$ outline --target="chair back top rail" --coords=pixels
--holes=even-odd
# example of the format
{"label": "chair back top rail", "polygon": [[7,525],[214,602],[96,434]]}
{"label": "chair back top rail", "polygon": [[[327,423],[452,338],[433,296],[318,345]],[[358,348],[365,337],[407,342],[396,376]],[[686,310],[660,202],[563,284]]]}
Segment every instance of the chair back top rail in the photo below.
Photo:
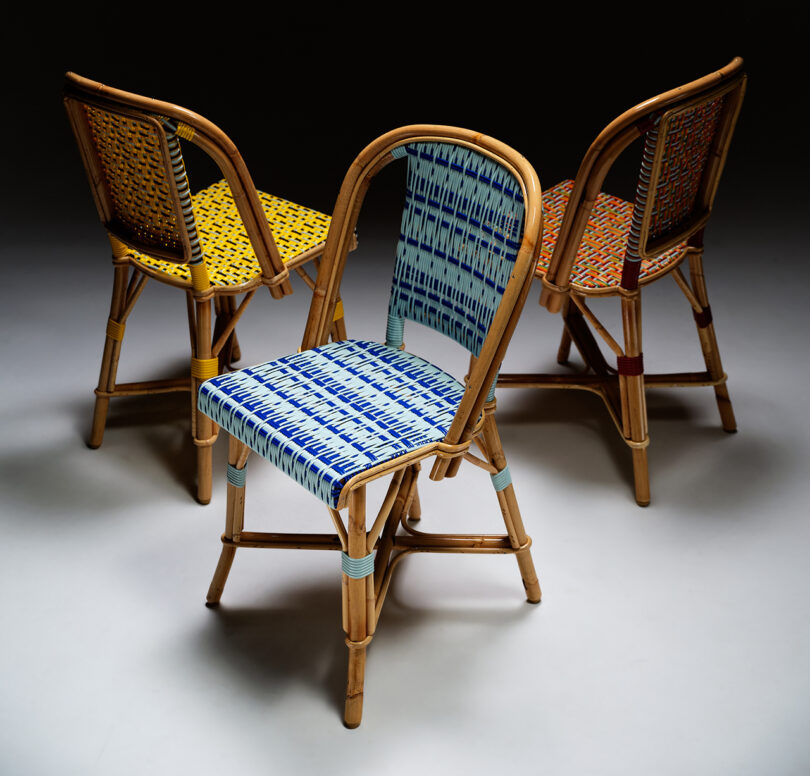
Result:
{"label": "chair back top rail", "polygon": [[630,292],[637,287],[639,265],[642,259],[653,257],[697,234],[707,223],[744,95],[746,80],[742,59],[737,57],[724,67],[701,78],[640,103],[619,116],[602,131],[588,149],[578,170],[544,282],[541,303],[554,313],[560,309],[585,228],[608,171],[622,152],[640,136],[645,140],[621,287]]}
{"label": "chair back top rail", "polygon": [[[262,271],[263,281],[275,298],[292,292],[289,276],[275,243],[251,177],[237,148],[223,131],[202,116],[179,106],[110,87],[68,71],[65,78],[64,100],[102,223],[114,237],[139,251],[174,261],[192,263],[198,260],[195,250],[196,231],[188,197],[188,187],[178,137],[197,145],[217,164],[229,187]],[[126,175],[110,177],[105,168],[119,165],[123,173],[134,168],[147,190],[142,192],[141,213],[135,202],[135,212],[123,212],[132,205],[132,191],[113,190],[124,182]],[[115,135],[107,160],[99,142],[101,131]],[[126,153],[132,154],[131,160],[123,158]],[[144,213],[151,208],[151,218]]]}

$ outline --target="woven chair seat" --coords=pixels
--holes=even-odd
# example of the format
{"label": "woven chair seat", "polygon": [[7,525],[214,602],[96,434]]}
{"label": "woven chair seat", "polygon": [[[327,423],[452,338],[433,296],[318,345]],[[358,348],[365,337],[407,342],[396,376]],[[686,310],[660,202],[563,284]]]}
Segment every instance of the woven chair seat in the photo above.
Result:
{"label": "woven chair seat", "polygon": [[[622,270],[632,218],[634,204],[612,195],[600,193],[594,206],[571,273],[571,286],[594,291],[620,287]],[[547,271],[562,223],[567,203],[574,184],[573,180],[565,180],[543,193],[544,227],[541,253],[536,272],[542,276]],[[648,280],[667,269],[683,255],[685,244],[679,244],[651,260],[642,259],[639,281]]]}
{"label": "woven chair seat", "polygon": [[455,378],[416,356],[382,344],[355,340],[342,340],[208,380],[200,387],[199,408],[220,426],[267,459],[328,505],[335,507],[345,484],[358,473],[445,438],[465,388]]}
{"label": "woven chair seat", "polygon": [[[238,286],[254,280],[262,273],[229,187],[224,179],[191,196],[197,230],[211,282],[215,286]],[[286,262],[314,248],[325,241],[331,219],[328,215],[281,198],[257,191],[282,260]],[[191,285],[189,265],[160,259],[132,250],[132,258],[140,265]]]}

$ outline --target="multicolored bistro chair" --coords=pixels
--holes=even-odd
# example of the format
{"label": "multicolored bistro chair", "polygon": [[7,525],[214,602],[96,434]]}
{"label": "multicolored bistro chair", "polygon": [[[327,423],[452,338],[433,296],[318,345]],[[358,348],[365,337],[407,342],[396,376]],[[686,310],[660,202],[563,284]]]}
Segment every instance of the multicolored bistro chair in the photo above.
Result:
{"label": "multicolored bistro chair", "polygon": [[[399,128],[372,142],[353,163],[341,188],[300,352],[212,379],[200,386],[199,408],[231,435],[228,471],[227,517],[221,556],[207,598],[209,605],[218,604],[237,548],[246,547],[335,550],[342,552],[343,624],[350,650],[344,724],[354,728],[361,722],[365,658],[394,569],[404,556],[415,552],[515,554],[529,602],[539,602],[541,593],[495,421],[494,387],[497,373],[529,290],[540,243],[542,213],[539,183],[532,167],[514,150],[491,138],[453,127],[427,125]],[[379,170],[395,159],[408,159],[406,203],[398,242],[385,343],[357,340],[327,341],[350,241],[367,187]],[[469,460],[490,474],[507,529],[503,536],[428,534],[414,529],[413,503],[421,461],[434,458],[431,480],[455,475],[462,460]],[[243,528],[246,463],[251,450],[268,459],[327,506],[336,533],[313,535],[247,532]],[[471,368],[465,383],[403,348],[404,320],[419,322],[447,336],[471,352]],[[366,518],[366,484],[386,475],[392,478],[378,515]],[[482,457],[469,452],[474,442]]]}
{"label": "multicolored bistro chair", "polygon": [[[89,447],[101,446],[110,398],[174,391],[192,391],[192,434],[197,450],[197,499],[207,504],[211,496],[211,447],[218,433],[209,418],[196,408],[197,388],[202,381],[221,373],[240,355],[234,327],[257,290],[266,285],[275,299],[292,292],[288,273],[294,268],[312,288],[315,284],[301,265],[322,255],[331,217],[294,203],[256,190],[237,148],[221,130],[201,116],[178,106],[115,89],[67,72],[64,99],[101,220],[112,246],[114,283]],[[190,378],[118,384],[115,377],[127,319],[149,277],[185,291],[191,339]],[[199,146],[219,166],[223,179],[191,195],[180,140]],[[339,306],[334,331],[336,336],[346,336]],[[212,332],[212,301],[215,319]]]}
{"label": "multicolored bistro chair", "polygon": [[[574,181],[566,180],[547,191],[543,197],[545,224],[541,255],[535,272],[543,283],[540,303],[553,312],[562,311],[565,326],[557,362],[567,363],[572,340],[586,364],[585,372],[564,375],[502,374],[497,385],[516,387],[563,387],[589,390],[601,396],[626,444],[632,449],[636,500],[640,506],[650,502],[647,448],[649,441],[644,386],[714,386],[723,428],[731,433],[737,429],[714,332],[702,266],[704,233],[743,98],[746,81],[742,60],[737,58],[721,70],[634,106],[607,126],[590,147]],[[641,288],[665,276],[672,276],[692,308],[707,370],[696,373],[646,374],[642,357]],[[603,181],[616,158],[638,137],[643,138],[643,156],[634,203],[602,192]],[[587,306],[587,297],[619,296],[621,305],[624,341],[619,344]],[[616,356],[616,367],[609,365],[591,331],[595,330]],[[679,265],[688,259],[691,284],[685,278]]]}

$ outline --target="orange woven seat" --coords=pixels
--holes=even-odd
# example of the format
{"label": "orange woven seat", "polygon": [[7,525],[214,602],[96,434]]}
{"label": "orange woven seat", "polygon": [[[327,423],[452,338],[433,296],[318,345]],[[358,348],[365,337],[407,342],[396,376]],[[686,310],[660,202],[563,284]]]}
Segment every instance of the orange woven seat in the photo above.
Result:
{"label": "orange woven seat", "polygon": [[[597,198],[577,253],[570,277],[571,286],[589,290],[614,289],[620,286],[623,265],[634,205],[616,196],[600,193]],[[543,193],[544,228],[541,253],[536,272],[541,277],[548,269],[574,182],[566,179]],[[684,241],[654,258],[643,258],[638,278],[640,283],[651,280],[668,269],[674,263],[681,259],[686,249]]]}

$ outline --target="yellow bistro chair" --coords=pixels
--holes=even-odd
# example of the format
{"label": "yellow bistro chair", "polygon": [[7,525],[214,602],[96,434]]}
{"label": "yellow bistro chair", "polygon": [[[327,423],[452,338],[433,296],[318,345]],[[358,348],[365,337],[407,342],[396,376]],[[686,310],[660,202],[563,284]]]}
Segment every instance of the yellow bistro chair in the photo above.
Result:
{"label": "yellow bistro chair", "polygon": [[[64,100],[101,220],[112,247],[114,282],[89,446],[101,446],[110,398],[174,391],[191,391],[192,434],[197,450],[197,499],[205,505],[211,498],[211,449],[218,432],[211,420],[197,410],[196,399],[199,383],[224,371],[240,356],[234,327],[257,290],[265,285],[275,299],[293,292],[288,277],[292,268],[313,288],[314,283],[302,266],[322,255],[331,218],[325,214],[257,190],[235,145],[219,128],[201,116],[179,106],[108,87],[72,73],[65,74]],[[191,340],[190,374],[188,378],[117,384],[116,374],[126,321],[149,277],[185,291]],[[223,179],[194,194],[190,193],[180,140],[199,146],[218,166]],[[345,334],[340,306],[333,329],[337,337]]]}
{"label": "yellow bistro chair", "polygon": [[[644,507],[651,501],[647,460],[648,432],[645,386],[713,386],[724,430],[734,432],[736,426],[714,330],[703,271],[703,238],[745,91],[746,79],[740,57],[719,70],[632,107],[607,126],[591,145],[574,180],[564,181],[544,192],[544,236],[536,276],[542,281],[541,304],[553,312],[563,311],[564,330],[557,361],[566,364],[572,340],[586,364],[584,372],[561,374],[501,374],[497,385],[507,387],[574,388],[592,391],[602,397],[623,439],[632,450],[636,502]],[[691,306],[706,368],[703,372],[645,374],[642,349],[641,294],[643,287],[665,276],[672,276]],[[643,138],[642,161],[634,203],[601,191],[606,175],[619,155],[638,138]],[[618,297],[622,308],[623,342],[616,340],[587,305],[587,298]],[[594,330],[613,353],[616,366],[610,365],[598,346]],[[689,266],[690,282],[684,277],[680,267],[685,260]]]}

